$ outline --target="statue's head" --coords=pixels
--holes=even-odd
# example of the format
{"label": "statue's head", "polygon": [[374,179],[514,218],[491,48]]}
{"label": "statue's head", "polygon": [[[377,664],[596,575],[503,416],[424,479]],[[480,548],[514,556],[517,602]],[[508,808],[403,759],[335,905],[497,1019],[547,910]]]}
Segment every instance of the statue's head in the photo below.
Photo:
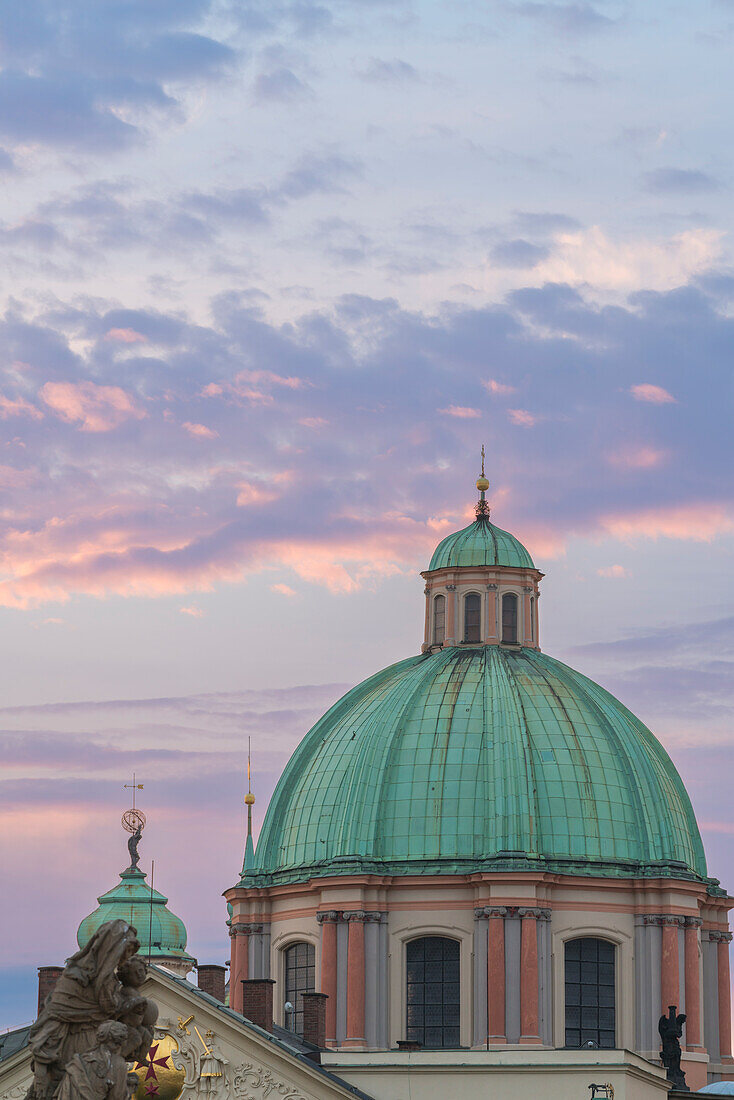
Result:
{"label": "statue's head", "polygon": [[128,959],[118,967],[117,974],[120,981],[125,985],[138,988],[144,983],[147,972],[147,966],[139,956],[135,955]]}
{"label": "statue's head", "polygon": [[119,1051],[127,1041],[128,1035],[128,1029],[126,1025],[118,1021],[106,1021],[97,1028],[96,1037],[98,1044],[114,1051]]}

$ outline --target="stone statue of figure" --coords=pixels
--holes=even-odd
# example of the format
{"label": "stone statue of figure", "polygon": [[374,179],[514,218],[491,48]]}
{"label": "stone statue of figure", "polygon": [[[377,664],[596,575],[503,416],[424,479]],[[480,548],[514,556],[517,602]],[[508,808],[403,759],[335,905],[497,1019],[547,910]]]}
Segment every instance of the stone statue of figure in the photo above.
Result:
{"label": "stone statue of figure", "polygon": [[[131,1020],[131,1029],[126,1028],[122,1042],[134,1043],[138,1050],[147,1034],[134,1029],[151,1026],[145,1022],[157,1008],[139,995],[137,986],[124,985],[117,973],[119,968],[128,981],[131,970],[126,965],[139,949],[136,929],[122,919],[104,923],[84,947],[69,959],[63,972],[30,1031],[29,1041],[34,1079],[25,1100],[52,1100],[62,1080],[67,1065],[76,1054],[84,1055],[95,1049],[99,1025],[111,1021]],[[134,981],[144,981],[144,964],[140,960],[140,966],[132,970]]]}
{"label": "stone statue of figure", "polygon": [[208,1100],[218,1095],[225,1080],[226,1067],[228,1063],[214,1044],[214,1033],[210,1030],[205,1033],[208,1049],[201,1059],[198,1087],[198,1096],[204,1100]]}
{"label": "stone statue of figure", "polygon": [[147,966],[139,956],[133,956],[117,968],[117,975],[122,984],[122,1003],[118,1015],[121,1022],[127,1025],[128,1037],[122,1052],[129,1061],[144,1062],[153,1039],[155,1023],[158,1015],[157,1005],[139,992],[147,974]]}
{"label": "stone statue of figure", "polygon": [[130,869],[137,869],[139,861],[138,845],[142,836],[142,824],[138,823],[136,830],[129,838],[127,844],[131,860]]}
{"label": "stone statue of figure", "polygon": [[662,1015],[659,1021],[658,1028],[662,1043],[660,1055],[662,1063],[666,1069],[667,1077],[673,1086],[680,1091],[690,1091],[685,1081],[685,1075],[681,1068],[681,1052],[680,1039],[682,1035],[682,1027],[686,1020],[686,1014],[676,1014],[677,1006],[671,1005],[668,1012],[668,1016]]}
{"label": "stone statue of figure", "polygon": [[56,1096],[56,1100],[129,1100],[139,1081],[137,1074],[128,1071],[126,1056],[122,1053],[128,1043],[128,1029],[125,1024],[115,1021],[107,1021],[96,1028],[94,1048],[84,1054],[78,1053],[69,1061]]}

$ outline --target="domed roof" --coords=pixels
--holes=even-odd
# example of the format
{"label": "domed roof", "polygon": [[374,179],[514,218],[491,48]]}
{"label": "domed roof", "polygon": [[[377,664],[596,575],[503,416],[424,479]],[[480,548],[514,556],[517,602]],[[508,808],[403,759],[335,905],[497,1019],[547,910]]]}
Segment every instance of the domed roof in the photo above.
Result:
{"label": "domed roof", "polygon": [[480,516],[468,527],[449,535],[441,541],[434,552],[429,567],[429,571],[447,567],[502,566],[535,569],[532,558],[524,546],[511,534],[495,526],[485,516]]}
{"label": "domed roof", "polygon": [[706,860],[690,801],[672,761],[650,731],[607,691],[571,668],[533,648],[506,649],[496,646],[448,647],[394,664],[352,689],[323,716],[296,749],[278,784],[268,809],[251,870],[243,876],[242,884],[255,886],[340,874],[417,874],[464,873],[482,870],[538,870],[613,877],[643,876],[706,879]]}
{"label": "domed roof", "polygon": [[186,952],[187,934],[183,921],[166,908],[168,899],[156,890],[152,890],[145,882],[146,875],[137,868],[130,867],[120,874],[121,883],[98,898],[99,907],[81,922],[77,934],[79,948],[84,947],[101,925],[109,920],[122,919],[137,928],[141,957],[150,954],[152,959],[176,958],[194,965],[196,960]]}

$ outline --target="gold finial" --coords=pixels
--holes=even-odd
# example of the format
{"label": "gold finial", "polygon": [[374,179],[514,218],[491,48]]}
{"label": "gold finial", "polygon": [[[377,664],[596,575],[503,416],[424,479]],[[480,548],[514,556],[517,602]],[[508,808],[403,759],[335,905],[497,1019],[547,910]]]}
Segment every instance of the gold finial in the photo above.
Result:
{"label": "gold finial", "polygon": [[483,495],[489,487],[489,482],[485,475],[485,448],[482,444],[481,453],[481,474],[476,483],[477,488]]}

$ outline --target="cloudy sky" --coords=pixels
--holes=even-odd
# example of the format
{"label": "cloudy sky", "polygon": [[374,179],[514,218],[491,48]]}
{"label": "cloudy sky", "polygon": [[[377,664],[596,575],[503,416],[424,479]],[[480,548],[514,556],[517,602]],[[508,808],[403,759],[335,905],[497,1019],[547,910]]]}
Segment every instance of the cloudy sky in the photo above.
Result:
{"label": "cloudy sky", "polygon": [[284,760],[311,723],[349,685],[419,647],[423,617],[420,577],[435,543],[470,517],[480,445],[486,442],[494,521],[521,536],[543,571],[542,647],[609,686],[655,730],[682,771],[698,813],[713,875],[734,886],[731,711],[734,655],[732,429],[733,314],[731,57],[734,20],[732,0],[550,2],[518,0],[23,0],[0,15],[1,331],[0,411],[1,827],[5,904],[0,942],[0,1027],[33,1018],[36,968],[72,953],[76,927],[125,865],[124,784],[136,770],[150,822],[140,853],[189,929],[191,951],[203,961],[224,961],[228,947],[220,892],[233,882],[242,857],[242,773],[248,736],[253,740],[257,824]]}

